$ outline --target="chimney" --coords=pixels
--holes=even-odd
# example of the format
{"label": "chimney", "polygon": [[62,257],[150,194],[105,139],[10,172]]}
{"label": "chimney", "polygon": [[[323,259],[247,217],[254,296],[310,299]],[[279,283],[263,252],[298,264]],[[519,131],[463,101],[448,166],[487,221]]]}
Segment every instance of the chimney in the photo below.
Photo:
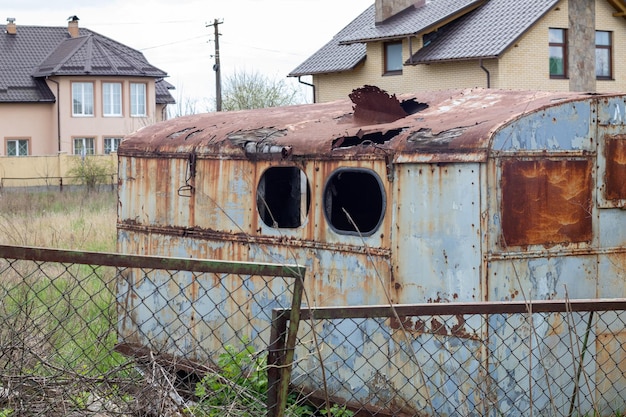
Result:
{"label": "chimney", "polygon": [[16,29],[15,18],[7,18],[6,33],[12,35],[16,35]]}
{"label": "chimney", "polygon": [[68,19],[68,32],[72,38],[75,38],[79,36],[79,28],[78,23],[79,19],[78,17],[74,15],[75,16],[70,16]]}
{"label": "chimney", "polygon": [[389,18],[406,9],[411,6],[420,7],[427,3],[427,0],[375,0],[375,23],[378,24],[383,22]]}

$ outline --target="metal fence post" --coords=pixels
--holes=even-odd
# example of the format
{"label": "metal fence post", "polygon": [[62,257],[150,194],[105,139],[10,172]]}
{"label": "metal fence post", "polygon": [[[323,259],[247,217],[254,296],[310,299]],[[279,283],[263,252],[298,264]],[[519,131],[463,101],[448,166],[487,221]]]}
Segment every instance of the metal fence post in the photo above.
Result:
{"label": "metal fence post", "polygon": [[300,271],[300,276],[295,278],[292,303],[290,311],[289,324],[287,334],[287,340],[283,355],[280,355],[281,358],[279,370],[280,374],[280,379],[276,388],[277,391],[275,405],[273,411],[273,417],[283,417],[285,412],[293,361],[295,352],[295,348],[299,326],[301,305],[304,288],[304,267]]}

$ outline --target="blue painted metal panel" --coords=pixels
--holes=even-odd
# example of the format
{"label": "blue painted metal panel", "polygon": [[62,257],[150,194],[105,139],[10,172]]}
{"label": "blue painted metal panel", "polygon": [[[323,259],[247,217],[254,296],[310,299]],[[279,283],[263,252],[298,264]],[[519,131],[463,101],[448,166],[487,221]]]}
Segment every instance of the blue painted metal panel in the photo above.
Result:
{"label": "blue painted metal panel", "polygon": [[547,150],[549,151],[594,150],[595,144],[589,139],[593,134],[591,127],[591,100],[586,101],[568,102],[524,115],[517,120],[502,128],[495,136],[492,146],[493,151]]}

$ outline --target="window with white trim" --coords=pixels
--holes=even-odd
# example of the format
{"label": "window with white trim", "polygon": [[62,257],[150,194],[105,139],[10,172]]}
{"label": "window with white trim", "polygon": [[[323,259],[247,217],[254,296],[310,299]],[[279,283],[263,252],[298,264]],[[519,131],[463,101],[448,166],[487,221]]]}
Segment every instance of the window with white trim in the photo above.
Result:
{"label": "window with white trim", "polygon": [[11,139],[6,141],[6,156],[25,156],[29,155],[29,143],[28,139]]}
{"label": "window with white trim", "polygon": [[130,86],[131,112],[131,116],[136,117],[141,117],[147,115],[146,108],[146,83],[131,83]]}
{"label": "window with white trim", "polygon": [[103,95],[103,115],[109,117],[122,116],[122,84],[117,82],[113,83],[107,82],[102,83]]}
{"label": "window with white trim", "polygon": [[92,137],[85,137],[83,138],[74,138],[74,145],[73,154],[82,156],[89,155],[95,155],[95,139]]}
{"label": "window with white trim", "polygon": [[105,154],[109,154],[113,152],[117,152],[120,142],[121,144],[122,138],[118,137],[105,137],[104,140],[104,152]]}
{"label": "window with white trim", "polygon": [[72,91],[72,112],[73,116],[94,116],[94,92],[93,83],[89,82],[73,82],[71,87]]}

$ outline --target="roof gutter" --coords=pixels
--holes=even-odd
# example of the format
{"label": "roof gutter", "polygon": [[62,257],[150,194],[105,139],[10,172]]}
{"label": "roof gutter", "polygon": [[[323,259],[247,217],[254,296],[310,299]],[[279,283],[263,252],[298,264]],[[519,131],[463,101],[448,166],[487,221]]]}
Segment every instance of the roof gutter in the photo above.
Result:
{"label": "roof gutter", "polygon": [[46,77],[45,79],[56,84],[56,98],[55,100],[57,108],[57,137],[58,151],[60,154],[61,150],[61,131],[60,106],[59,102],[60,98],[60,89],[59,82],[55,81],[47,76]]}
{"label": "roof gutter", "polygon": [[316,89],[315,85],[301,80],[301,77],[303,76],[298,76],[298,82],[304,85],[312,87],[313,99],[313,103],[316,103]]}

